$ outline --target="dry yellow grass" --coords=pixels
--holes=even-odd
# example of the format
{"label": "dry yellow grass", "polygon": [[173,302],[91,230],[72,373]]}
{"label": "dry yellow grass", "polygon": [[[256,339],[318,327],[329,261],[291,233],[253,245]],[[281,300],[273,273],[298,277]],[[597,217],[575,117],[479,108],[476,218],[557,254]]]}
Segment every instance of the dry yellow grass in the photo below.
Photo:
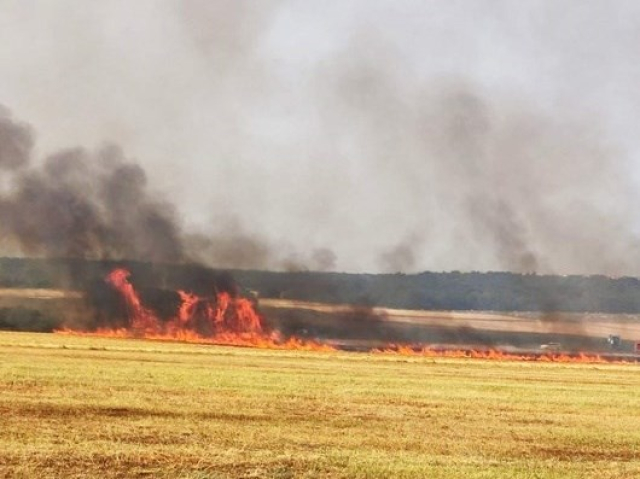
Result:
{"label": "dry yellow grass", "polygon": [[377,356],[364,354],[270,351],[142,341],[83,338],[40,334],[0,333],[0,478],[235,478],[239,477],[294,478],[636,478],[640,476],[640,366],[633,365],[550,364]]}
{"label": "dry yellow grass", "polygon": [[39,299],[54,299],[69,298],[78,299],[83,297],[81,292],[57,289],[33,288],[0,288],[0,297],[3,298]]}
{"label": "dry yellow grass", "polygon": [[[392,322],[447,327],[470,327],[486,331],[540,333],[571,334],[604,338],[611,334],[616,334],[628,339],[640,339],[640,315],[634,314],[571,313],[519,312],[455,311],[436,311],[397,309],[377,307],[371,309],[371,313],[378,314],[388,322]],[[260,305],[269,308],[307,310],[332,314],[344,314],[354,310],[352,305],[340,305],[292,300],[264,298],[260,300]]]}

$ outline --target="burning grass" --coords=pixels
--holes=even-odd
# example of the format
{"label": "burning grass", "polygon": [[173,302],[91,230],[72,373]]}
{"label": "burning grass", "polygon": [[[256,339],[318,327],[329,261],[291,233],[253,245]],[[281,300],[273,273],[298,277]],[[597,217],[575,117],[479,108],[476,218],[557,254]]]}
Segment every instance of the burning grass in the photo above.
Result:
{"label": "burning grass", "polygon": [[333,346],[314,341],[303,340],[293,337],[282,339],[276,332],[269,335],[250,333],[219,333],[209,338],[196,333],[185,331],[178,331],[170,333],[155,332],[148,332],[138,336],[129,329],[125,328],[99,329],[95,331],[87,332],[69,329],[61,329],[54,332],[60,335],[94,338],[141,339],[156,341],[193,343],[191,344],[247,347],[261,349],[288,350],[315,351],[336,351]]}
{"label": "burning grass", "polygon": [[331,346],[308,340],[304,341],[294,337],[283,339],[278,332],[269,330],[263,318],[256,310],[251,300],[241,296],[235,291],[214,290],[214,294],[206,298],[193,293],[181,290],[177,291],[180,301],[174,317],[164,322],[155,311],[144,305],[137,290],[129,280],[130,272],[122,268],[116,268],[106,277],[106,282],[118,292],[125,309],[124,318],[126,326],[101,328],[91,331],[64,328],[56,332],[61,334],[97,337],[124,338],[134,338],[208,344],[241,346],[268,349],[287,349],[329,351],[334,349]]}
{"label": "burning grass", "polygon": [[386,355],[433,358],[437,357],[448,358],[462,358],[507,361],[523,361],[567,363],[579,363],[596,364],[622,362],[634,362],[638,359],[634,356],[623,357],[617,356],[609,358],[596,354],[576,353],[572,354],[547,352],[527,353],[512,353],[491,349],[480,350],[468,349],[433,349],[421,346],[399,345],[390,345],[384,349],[372,349],[371,353]]}
{"label": "burning grass", "polygon": [[[106,278],[106,283],[116,291],[123,306],[119,320],[125,324],[121,327],[104,327],[89,331],[65,328],[56,332],[61,334],[97,337],[134,338],[207,344],[241,346],[265,349],[280,349],[330,351],[334,350],[333,345],[291,336],[284,338],[279,331],[271,329],[256,309],[253,301],[238,294],[237,289],[233,286],[224,290],[213,289],[213,295],[201,296],[189,291],[178,290],[179,303],[170,319],[164,321],[157,312],[144,304],[139,293],[130,280],[131,273],[123,268],[115,268]],[[372,351],[376,353],[409,356],[440,357],[452,357],[528,361],[603,363],[609,361],[597,355],[579,354],[518,354],[502,352],[495,350],[437,350],[425,346],[389,345]],[[367,325],[374,324],[373,320],[379,317],[366,315]],[[326,305],[327,308],[347,308],[344,306]],[[313,308],[321,307],[314,303]]]}
{"label": "burning grass", "polygon": [[415,356],[258,350],[177,343],[22,333],[0,333],[0,477],[133,478],[372,478],[628,478],[640,477],[640,377],[637,365],[540,363]]}

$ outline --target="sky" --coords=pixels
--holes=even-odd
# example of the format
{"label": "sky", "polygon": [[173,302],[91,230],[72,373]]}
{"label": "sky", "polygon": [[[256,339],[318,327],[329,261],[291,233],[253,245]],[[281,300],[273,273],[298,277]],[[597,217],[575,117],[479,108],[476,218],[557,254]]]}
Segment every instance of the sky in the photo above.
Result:
{"label": "sky", "polygon": [[[112,143],[145,171],[148,194],[169,204],[189,257],[220,267],[327,270],[356,272],[507,271],[567,274],[640,275],[640,222],[638,216],[640,85],[640,5],[637,1],[551,0],[384,1],[364,0],[314,2],[293,0],[167,1],[0,0],[0,104],[11,121],[29,124],[35,140],[30,167],[35,169],[58,151],[79,146],[92,153]],[[15,188],[17,174],[0,171],[5,196]]]}

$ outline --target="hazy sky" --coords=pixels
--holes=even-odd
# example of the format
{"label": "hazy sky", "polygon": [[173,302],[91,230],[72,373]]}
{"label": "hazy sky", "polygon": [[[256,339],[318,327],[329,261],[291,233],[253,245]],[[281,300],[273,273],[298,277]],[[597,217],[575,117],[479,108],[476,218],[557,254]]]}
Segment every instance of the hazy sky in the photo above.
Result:
{"label": "hazy sky", "polygon": [[213,241],[204,245],[190,237],[186,240],[201,259],[222,266],[330,269],[343,271],[502,270],[572,273],[640,274],[638,191],[640,143],[640,2],[569,0],[454,1],[242,1],[46,1],[0,0],[0,102],[16,119],[33,125],[38,162],[59,149],[79,145],[91,150],[113,141],[146,169],[151,191],[176,205],[185,234],[200,233]]}

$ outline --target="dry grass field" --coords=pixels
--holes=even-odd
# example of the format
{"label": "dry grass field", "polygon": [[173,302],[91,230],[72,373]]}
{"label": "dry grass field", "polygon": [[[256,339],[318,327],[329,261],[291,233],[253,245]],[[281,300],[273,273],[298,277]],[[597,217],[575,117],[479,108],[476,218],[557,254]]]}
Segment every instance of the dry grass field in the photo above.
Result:
{"label": "dry grass field", "polygon": [[0,477],[5,478],[448,478],[570,478],[640,478],[640,366],[631,364],[560,364],[407,357],[337,352],[274,351],[146,341],[87,338],[45,334],[0,333]]}
{"label": "dry grass field", "polygon": [[[485,331],[502,332],[572,334],[599,338],[603,338],[612,333],[628,338],[637,338],[640,342],[640,314],[624,314],[549,312],[497,312],[475,311],[434,311],[398,309],[377,307],[371,309],[371,313],[380,315],[386,322],[410,325],[426,325],[446,328],[467,327]],[[336,315],[354,310],[352,306],[277,299],[260,299],[260,307],[271,308],[278,310],[307,310]]]}

